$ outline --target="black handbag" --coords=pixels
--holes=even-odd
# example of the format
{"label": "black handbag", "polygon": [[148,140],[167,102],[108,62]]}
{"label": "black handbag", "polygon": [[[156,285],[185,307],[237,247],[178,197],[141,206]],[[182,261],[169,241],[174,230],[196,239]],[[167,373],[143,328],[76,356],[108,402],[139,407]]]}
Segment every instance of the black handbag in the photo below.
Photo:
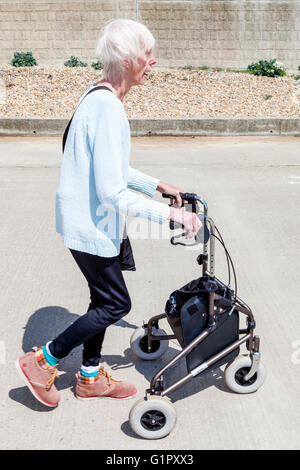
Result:
{"label": "black handbag", "polygon": [[120,246],[120,252],[119,257],[121,268],[124,272],[124,270],[131,271],[136,271],[136,268],[132,250],[131,244],[129,239],[127,235],[123,240]]}
{"label": "black handbag", "polygon": [[[120,264],[122,270],[135,271],[136,269],[131,244],[129,239],[126,233],[126,229],[125,229],[123,239],[120,245],[120,252],[119,256]],[[66,142],[69,130],[74,114],[73,115],[68,124],[64,132],[62,142],[62,151],[64,152]],[[108,87],[103,86],[99,86],[91,89],[85,96],[86,96],[90,93],[100,89],[105,89],[111,91]]]}

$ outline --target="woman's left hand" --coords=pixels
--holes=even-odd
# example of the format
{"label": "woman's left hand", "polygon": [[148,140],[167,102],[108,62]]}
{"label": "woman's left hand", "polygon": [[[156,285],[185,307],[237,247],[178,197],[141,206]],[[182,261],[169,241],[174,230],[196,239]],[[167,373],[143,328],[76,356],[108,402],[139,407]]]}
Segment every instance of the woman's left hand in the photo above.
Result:
{"label": "woman's left hand", "polygon": [[165,193],[171,195],[175,197],[175,199],[171,200],[171,201],[172,204],[177,203],[181,208],[182,202],[182,200],[180,196],[180,193],[184,193],[185,191],[181,188],[176,187],[172,185],[165,183],[164,183],[160,181],[157,187],[157,191],[159,191],[161,193]]}

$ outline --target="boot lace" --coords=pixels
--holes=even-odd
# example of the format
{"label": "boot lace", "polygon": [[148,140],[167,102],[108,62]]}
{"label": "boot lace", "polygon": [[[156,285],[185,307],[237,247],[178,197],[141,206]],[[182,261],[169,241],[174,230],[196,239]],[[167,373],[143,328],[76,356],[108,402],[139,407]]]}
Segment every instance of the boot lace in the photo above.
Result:
{"label": "boot lace", "polygon": [[107,378],[109,386],[112,382],[117,382],[117,380],[113,379],[110,374],[106,371],[105,370],[103,366],[101,366],[99,370],[99,373],[98,374],[105,376]]}
{"label": "boot lace", "polygon": [[[49,391],[54,382],[54,381],[57,377],[58,380],[59,378],[57,367],[54,367],[52,372],[51,370],[51,376],[47,382],[46,385],[46,391]],[[31,348],[35,352],[39,349],[38,347],[35,346]]]}
{"label": "boot lace", "polygon": [[59,378],[58,372],[57,368],[54,368],[52,372],[51,370],[51,376],[47,382],[46,385],[46,390],[49,391],[54,382],[55,379],[58,378]]}

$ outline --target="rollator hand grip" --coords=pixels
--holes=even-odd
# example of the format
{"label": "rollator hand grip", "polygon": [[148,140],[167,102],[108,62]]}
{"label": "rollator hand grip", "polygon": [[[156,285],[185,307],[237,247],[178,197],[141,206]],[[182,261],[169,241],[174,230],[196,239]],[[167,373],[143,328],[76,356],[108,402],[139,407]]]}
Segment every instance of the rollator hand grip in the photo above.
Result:
{"label": "rollator hand grip", "polygon": [[[172,220],[170,220],[169,225],[170,229],[173,230],[177,229],[178,228],[183,228],[183,225],[179,223]],[[165,198],[172,199],[176,200],[175,196],[169,194],[163,193],[162,192],[162,197]],[[171,206],[175,208],[180,208],[184,206],[184,202],[183,201],[181,206],[178,204],[168,204]],[[181,197],[183,193],[180,193],[180,195]]]}
{"label": "rollator hand grip", "polygon": [[[196,196],[196,194],[190,193],[179,193],[181,197],[182,201],[181,207],[179,204],[172,204],[172,203],[169,205],[175,208],[184,208],[188,211],[191,212],[197,212],[197,205],[195,201],[194,196]],[[174,230],[180,228],[184,228],[184,226],[178,222],[172,221],[170,221],[169,225],[171,230]],[[162,193],[162,197],[175,200],[176,199],[174,195],[171,195],[166,193]],[[186,201],[189,203],[185,204],[185,202]]]}
{"label": "rollator hand grip", "polygon": [[[179,193],[182,200],[183,201],[182,206],[183,208],[184,202],[184,201],[188,202],[190,204],[195,204],[194,208],[195,207],[196,209],[196,202],[197,194],[193,193]],[[176,199],[175,196],[166,193],[162,193],[162,196],[163,198]]]}
{"label": "rollator hand grip", "polygon": [[[182,203],[181,208],[183,208],[189,212],[196,213],[201,221],[202,225],[196,236],[194,238],[196,244],[202,243],[206,243],[209,237],[209,231],[207,227],[205,218],[202,213],[199,213],[198,209],[197,202],[200,198],[194,193],[179,193],[182,199]],[[174,240],[178,238],[184,238],[186,235],[186,233],[182,233],[171,238],[171,244],[181,244],[187,246],[189,245],[181,242],[175,242]],[[184,228],[184,226],[178,222],[170,221],[169,226],[172,231],[179,228]],[[166,193],[162,193],[162,197],[176,200],[175,196]],[[180,208],[180,204],[171,204],[169,205],[175,208]]]}

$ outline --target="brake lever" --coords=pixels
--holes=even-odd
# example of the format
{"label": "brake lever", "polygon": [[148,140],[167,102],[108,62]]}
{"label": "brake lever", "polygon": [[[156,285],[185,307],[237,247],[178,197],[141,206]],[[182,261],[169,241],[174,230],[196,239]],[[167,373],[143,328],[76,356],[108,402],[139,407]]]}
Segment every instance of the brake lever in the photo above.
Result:
{"label": "brake lever", "polygon": [[[188,232],[185,232],[181,234],[173,235],[170,240],[170,241],[172,245],[193,246],[200,244],[205,244],[209,240],[210,234],[208,227],[207,228],[206,217],[203,213],[198,213],[197,215],[201,223],[201,227],[194,238],[195,242],[193,243],[184,243],[180,241],[175,242],[175,239],[182,238],[186,237],[187,233]],[[183,226],[180,223],[181,227]]]}
{"label": "brake lever", "polygon": [[[182,200],[181,208],[184,207],[188,213],[189,212],[196,213],[201,221],[203,226],[203,223],[199,216],[200,215],[197,211],[197,202],[198,196],[194,193],[180,193]],[[169,224],[170,229],[173,230],[180,228],[185,228],[182,224],[178,222],[170,221]],[[193,246],[190,244],[187,245],[179,242],[174,243],[174,238],[184,237],[187,235],[187,231],[183,233],[172,237],[171,240],[171,244],[181,244],[185,246]],[[162,193],[162,197],[175,200],[176,196],[165,193]],[[201,228],[195,237],[196,244],[200,243],[201,237]],[[176,208],[180,208],[179,204],[171,204],[169,205]]]}
{"label": "brake lever", "polygon": [[[175,243],[175,239],[180,238],[186,237],[187,231],[181,234],[175,235],[171,237],[170,241],[172,245],[194,246],[200,243],[207,243],[210,237],[210,232],[208,228],[206,223],[207,205],[205,201],[194,193],[180,193],[182,201],[181,207],[185,207],[185,200],[187,203],[186,210],[190,212],[196,213],[199,218],[201,222],[201,227],[197,234],[194,238],[196,243],[184,243],[179,241]],[[170,221],[169,224],[170,229],[173,230],[179,228],[183,228],[184,226],[178,222]],[[197,200],[203,205],[204,209],[204,214],[197,212]],[[162,193],[162,197],[170,199],[176,199],[175,196],[166,193]],[[171,206],[179,208],[179,204],[169,204]]]}

